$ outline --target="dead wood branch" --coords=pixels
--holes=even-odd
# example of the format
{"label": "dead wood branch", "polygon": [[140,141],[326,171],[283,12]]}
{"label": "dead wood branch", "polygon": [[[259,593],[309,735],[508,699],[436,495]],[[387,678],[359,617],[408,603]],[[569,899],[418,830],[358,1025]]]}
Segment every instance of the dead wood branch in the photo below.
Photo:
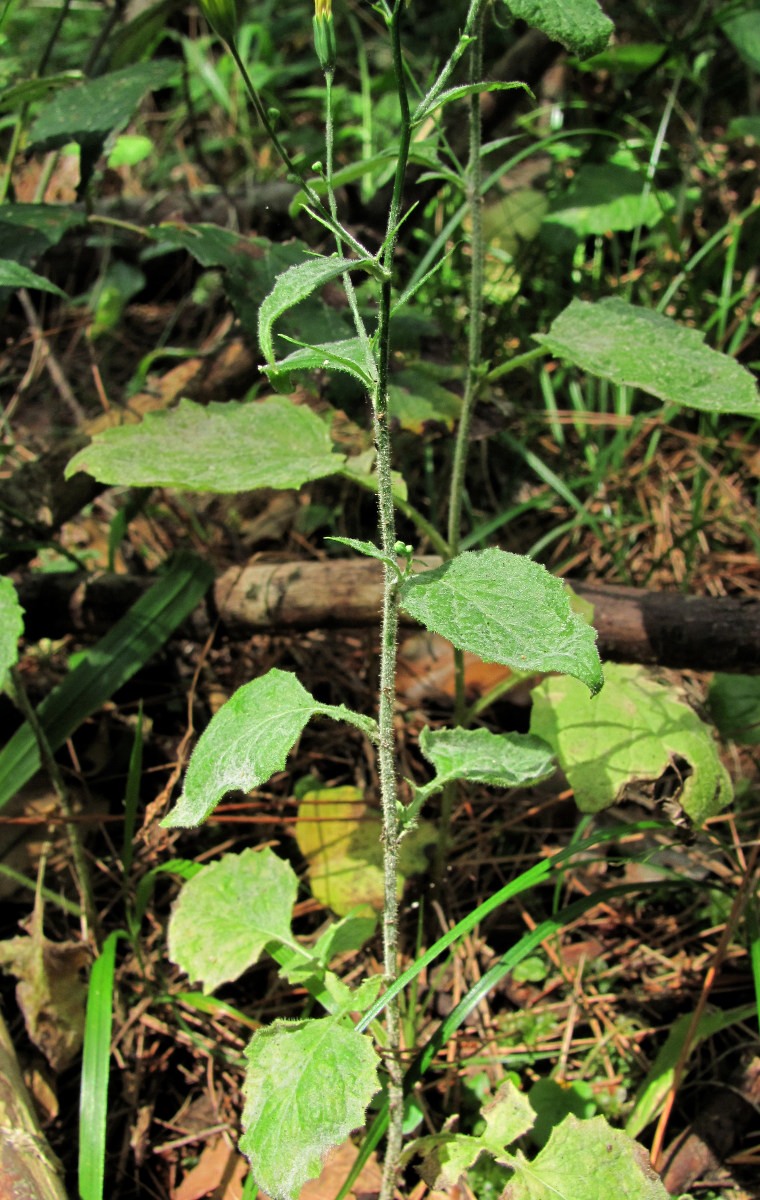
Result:
{"label": "dead wood branch", "polygon": [[[706,671],[715,670],[748,673],[760,672],[760,597],[702,597],[571,581],[576,593],[594,605],[601,657],[606,659]],[[382,566],[371,560],[351,559],[319,561],[256,562],[226,571],[215,583],[214,602],[218,616],[233,633],[371,626],[377,623],[380,604]],[[122,576],[103,576],[92,580],[79,575],[40,575],[28,577],[20,586],[20,599],[26,611],[26,635],[32,639],[74,631],[99,633],[123,612],[152,581]],[[438,566],[440,559],[428,558],[425,565]],[[203,620],[194,620],[200,633]]]}
{"label": "dead wood branch", "polygon": [[38,1200],[66,1200],[66,1194],[61,1177],[62,1168],[49,1146],[36,1116],[31,1099],[24,1083],[13,1045],[3,1018],[0,1013],[0,1192],[7,1197],[23,1196],[34,1197]]}

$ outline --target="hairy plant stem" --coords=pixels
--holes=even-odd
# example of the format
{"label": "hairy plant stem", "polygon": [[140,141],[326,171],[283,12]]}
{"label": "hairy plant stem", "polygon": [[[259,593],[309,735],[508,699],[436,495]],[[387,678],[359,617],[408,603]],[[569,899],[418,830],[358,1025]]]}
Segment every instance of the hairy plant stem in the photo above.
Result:
{"label": "hairy plant stem", "polygon": [[[382,283],[376,347],[377,377],[373,414],[377,459],[379,517],[382,549],[386,555],[395,559],[396,528],[391,469],[391,445],[388,386],[390,346],[391,278],[411,136],[411,124],[400,38],[400,19],[403,0],[395,0],[392,11],[387,11],[401,119],[398,154],[383,251],[386,282]],[[397,786],[393,721],[396,677],[396,649],[398,622],[398,575],[391,566],[385,565],[381,639],[378,755],[383,815],[384,869],[384,910],[383,917],[384,971],[388,984],[394,983],[398,973],[398,911],[397,888],[400,831],[397,807]],[[392,1200],[403,1142],[403,1071],[400,1059],[400,1009],[395,997],[386,1010],[389,1125],[382,1181],[379,1200]]]}
{"label": "hairy plant stem", "polygon": [[[468,356],[465,390],[455,445],[450,486],[447,537],[451,558],[458,553],[461,531],[461,520],[468,446],[473,413],[482,379],[482,315],[484,268],[484,246],[482,208],[482,130],[479,92],[470,95],[469,112],[469,152],[466,179],[466,197],[471,219],[471,267],[469,293]],[[438,840],[433,866],[433,877],[438,884],[442,881],[451,838],[451,824],[457,789],[457,783],[447,783],[443,789]],[[483,52],[482,46],[483,7],[475,14],[470,45],[468,83],[475,84],[481,79]],[[463,650],[454,649],[455,706],[454,722],[458,727],[464,723],[466,708]]]}

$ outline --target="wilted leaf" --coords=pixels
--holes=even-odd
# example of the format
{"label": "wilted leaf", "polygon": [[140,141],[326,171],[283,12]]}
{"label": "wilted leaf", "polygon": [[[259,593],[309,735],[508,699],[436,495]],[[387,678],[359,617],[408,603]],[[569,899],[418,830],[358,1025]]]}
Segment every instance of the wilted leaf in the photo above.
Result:
{"label": "wilted leaf", "polygon": [[549,678],[533,691],[531,730],[552,746],[575,794],[575,800],[582,812],[597,812],[614,804],[638,786],[654,784],[666,770],[682,775],[678,802],[694,823],[700,824],[726,806],[732,798],[731,780],[720,759],[711,730],[673,689],[654,680],[643,667],[607,664],[605,690],[598,701],[590,702],[582,687],[569,678]]}
{"label": "wilted leaf", "polygon": [[[382,910],[384,898],[383,854],[381,841],[382,823],[378,813],[367,808],[360,789],[353,787],[319,789],[305,794],[299,806],[296,837],[300,849],[307,861],[311,890],[315,897],[337,914],[344,915],[357,908],[376,912]],[[425,870],[428,864],[423,848],[435,841],[436,835],[431,826],[422,823],[405,837],[400,846],[398,891],[400,897],[406,876]]]}
{"label": "wilted leaf", "polygon": [[90,952],[82,942],[52,942],[43,935],[34,917],[30,935],[16,937],[0,942],[0,968],[18,978],[16,994],[30,1040],[40,1049],[54,1070],[59,1071],[70,1065],[81,1049],[84,1030],[87,989],[82,973],[90,965]]}

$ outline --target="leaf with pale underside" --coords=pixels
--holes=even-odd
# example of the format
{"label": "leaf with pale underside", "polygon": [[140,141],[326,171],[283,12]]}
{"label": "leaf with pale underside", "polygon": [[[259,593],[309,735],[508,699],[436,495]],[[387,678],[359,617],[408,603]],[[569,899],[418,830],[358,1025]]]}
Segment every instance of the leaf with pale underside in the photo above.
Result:
{"label": "leaf with pale underside", "polygon": [[754,377],[734,359],[705,345],[703,332],[683,325],[657,312],[633,306],[615,296],[594,303],[575,299],[553,322],[548,334],[537,334],[533,337],[556,356],[594,375],[608,379],[616,384],[639,388],[667,402],[705,411],[740,414],[760,418],[760,397]]}
{"label": "leaf with pale underside", "polygon": [[492,786],[513,788],[537,783],[553,774],[556,768],[553,751],[547,743],[534,735],[514,733],[495,734],[486,729],[465,730],[460,728],[432,730],[426,726],[421,732],[419,743],[422,753],[436,767],[436,778],[424,790],[427,796],[432,788],[438,792],[447,782],[463,779]]}
{"label": "leaf with pale underside", "polygon": [[602,687],[603,678],[593,629],[572,611],[569,594],[562,582],[532,560],[496,549],[464,553],[437,568],[408,577],[399,587],[400,607],[432,631],[449,639],[455,647],[475,654],[487,662],[495,662],[524,671],[568,673],[583,681],[594,694]]}
{"label": "leaf with pale underside", "polygon": [[208,816],[227,793],[233,790],[248,791],[263,784],[274,774],[284,768],[287,756],[310,718],[319,714],[354,724],[369,736],[374,736],[376,724],[371,718],[362,716],[345,707],[321,704],[301,685],[294,674],[275,669],[239,688],[214,716],[199,740],[188,766],[182,797],[162,823],[166,828],[197,826]]}
{"label": "leaf with pale underside", "polygon": [[600,7],[596,0],[503,0],[514,20],[523,20],[530,26],[539,30],[583,59],[601,52],[607,45],[614,26]]}
{"label": "leaf with pale underside", "polygon": [[147,414],[141,423],[106,429],[68,463],[66,476],[83,469],[101,483],[147,487],[162,486],[197,492],[234,493],[269,487],[280,489],[299,488],[306,482],[339,472],[345,465],[345,457],[333,451],[329,428],[308,407],[296,405],[284,397],[273,397],[259,403],[214,403],[204,406],[183,399],[175,409]]}
{"label": "leaf with pale underside", "polygon": [[275,355],[273,344],[273,326],[277,318],[321,287],[351,270],[364,269],[374,265],[371,259],[348,259],[335,256],[327,258],[316,257],[290,267],[276,278],[273,288],[263,301],[259,310],[259,344],[267,362],[274,365]]}
{"label": "leaf with pale underside", "polygon": [[327,1153],[364,1122],[367,1106],[379,1087],[378,1060],[370,1036],[357,1033],[350,1022],[328,1017],[323,1019],[294,1022],[278,1020],[255,1034],[245,1051],[248,1062],[243,1090],[246,1101],[242,1121],[244,1132],[238,1146],[249,1159],[254,1180],[274,1200],[294,1200],[304,1183],[320,1174]]}
{"label": "leaf with pale underside", "polygon": [[292,943],[291,914],[298,890],[298,880],[291,866],[267,847],[258,852],[249,848],[238,854],[228,854],[204,868],[184,884],[171,915],[168,933],[169,955],[193,981],[201,981],[205,991],[210,992],[224,982],[235,980],[258,961],[267,944],[273,941]]}

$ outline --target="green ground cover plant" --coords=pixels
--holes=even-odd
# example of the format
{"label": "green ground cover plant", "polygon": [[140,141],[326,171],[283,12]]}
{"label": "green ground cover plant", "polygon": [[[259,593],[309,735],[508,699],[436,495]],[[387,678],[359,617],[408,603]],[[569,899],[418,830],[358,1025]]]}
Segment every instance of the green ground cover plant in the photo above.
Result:
{"label": "green ground cover plant", "polygon": [[[326,1015],[274,1021],[254,1034],[248,1046],[241,1148],[250,1161],[254,1182],[275,1198],[290,1199],[320,1171],[325,1154],[365,1122],[370,1103],[382,1096],[361,1151],[364,1158],[385,1134],[382,1200],[393,1196],[401,1166],[421,1154],[425,1180],[446,1189],[487,1156],[505,1171],[506,1197],[666,1195],[635,1143],[599,1115],[558,1118],[543,1147],[529,1159],[516,1145],[535,1124],[536,1111],[513,1081],[505,1082],[484,1110],[479,1134],[439,1133],[402,1146],[411,1085],[487,990],[528,957],[546,934],[599,901],[599,893],[569,906],[515,945],[462,1001],[409,1068],[402,1065],[400,994],[433,962],[495,908],[553,876],[574,854],[614,839],[606,830],[525,871],[400,972],[398,906],[405,857],[437,837],[439,859],[445,854],[454,789],[461,780],[504,789],[541,782],[561,764],[583,813],[612,807],[632,779],[656,780],[674,760],[687,764],[680,806],[695,826],[724,809],[733,794],[709,727],[667,686],[631,667],[601,667],[592,625],[563,583],[532,558],[492,547],[472,551],[463,542],[466,470],[475,405],[488,389],[551,358],[591,387],[606,387],[623,416],[633,393],[646,393],[667,407],[756,420],[760,412],[755,380],[732,356],[709,345],[704,332],[627,297],[573,298],[518,353],[493,364],[484,360],[483,300],[489,285],[482,201],[488,186],[480,97],[511,85],[483,82],[484,25],[497,14],[479,0],[462,9],[454,39],[437,69],[419,76],[404,57],[404,34],[415,18],[401,1],[375,6],[393,66],[396,137],[357,162],[336,171],[336,82],[343,56],[329,4],[319,1],[314,16],[314,44],[324,76],[324,154],[305,171],[282,133],[282,113],[267,105],[239,41],[239,15],[233,0],[207,0],[203,14],[228,46],[255,115],[299,190],[293,202],[333,244],[316,251],[304,243],[257,244],[212,224],[158,225],[139,231],[158,251],[183,248],[206,269],[222,269],[226,292],[256,343],[275,396],[201,406],[188,399],[135,425],[106,429],[72,459],[67,473],[85,471],[101,483],[218,493],[297,488],[333,476],[378,497],[378,539],[332,536],[331,545],[379,560],[385,571],[377,716],[316,700],[293,673],[274,668],[240,688],[212,719],[198,741],[166,828],[199,826],[230,792],[259,788],[281,769],[309,721],[324,718],[355,727],[373,747],[382,786],[383,972],[350,987],[330,968],[340,953],[363,946],[375,927],[368,911],[348,911],[307,948],[291,929],[298,882],[291,865],[268,849],[225,855],[209,866],[189,869],[168,929],[170,957],[207,992],[238,978],[266,952],[285,981],[305,989]],[[446,177],[461,202],[454,230],[466,227],[470,258],[463,398],[455,397],[456,426],[445,530],[429,520],[393,458],[394,332],[449,270],[449,249],[435,241],[410,278],[399,269],[398,238],[425,215],[405,206],[404,185],[411,166]],[[454,728],[423,729],[419,746],[434,775],[424,786],[399,780],[394,736],[395,658],[400,610],[451,642],[458,656]],[[107,137],[128,119],[144,92],[170,81],[175,65],[159,60],[116,68],[99,80],[68,86],[36,117],[29,136],[53,151],[73,139],[80,144],[83,188]],[[612,227],[638,239],[672,208],[623,160],[580,172],[572,190],[553,205],[548,226],[594,237]],[[43,733],[26,724],[0,755],[0,804],[38,762],[138,664],[123,665],[125,632],[118,630],[99,653],[119,668],[94,691],[84,663],[74,708],[76,673],[39,713]],[[551,676],[535,690],[531,732],[501,735],[468,726],[462,656],[466,652],[513,669],[516,678]],[[333,440],[330,419],[293,400],[294,380],[316,370],[343,374],[369,398],[374,454],[350,455]],[[561,5],[510,0],[497,9],[500,21],[526,21],[583,60],[606,52],[612,25],[594,0]],[[79,218],[44,205],[19,206],[10,222],[24,231],[18,258],[6,257],[0,281],[5,287],[52,288],[29,264]],[[177,566],[157,603],[171,610],[163,627],[147,603],[135,614],[149,653],[192,606],[206,579],[201,566]],[[341,216],[337,187],[366,180],[390,185],[380,249],[371,249]],[[468,156],[457,172],[447,158],[443,114],[455,103],[468,109]],[[1,666],[14,672],[20,615],[10,584],[1,592],[7,635]],[[416,561],[417,547],[397,535],[398,514],[445,559],[432,570]],[[83,1196],[102,1195],[102,1137],[79,1173]],[[414,375],[415,400],[437,412],[444,401],[433,374]],[[102,1052],[84,1060],[102,1099],[103,1026],[92,1016]],[[111,991],[116,938],[99,961],[98,984]],[[338,313],[321,299],[326,286],[341,286],[347,305]],[[589,195],[619,193],[595,225]],[[443,792],[439,830],[433,834],[425,804]],[[730,297],[724,293],[715,325],[725,344]],[[86,1104],[83,1121],[99,1124]]]}

